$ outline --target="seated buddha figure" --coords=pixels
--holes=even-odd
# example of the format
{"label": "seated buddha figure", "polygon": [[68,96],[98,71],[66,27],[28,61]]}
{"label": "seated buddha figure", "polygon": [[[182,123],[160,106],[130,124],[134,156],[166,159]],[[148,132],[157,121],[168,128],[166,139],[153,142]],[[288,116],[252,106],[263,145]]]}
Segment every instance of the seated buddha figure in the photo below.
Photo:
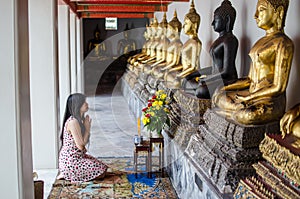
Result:
{"label": "seated buddha figure", "polygon": [[154,66],[158,63],[159,63],[163,62],[166,58],[168,43],[169,45],[169,40],[167,37],[166,32],[168,24],[166,17],[166,13],[165,12],[162,21],[159,23],[156,34],[157,38],[158,44],[159,45],[155,46],[156,55],[154,58],[147,60],[147,62],[145,66],[144,67],[144,71],[146,74],[150,74],[151,71],[153,66]]}
{"label": "seated buddha figure", "polygon": [[91,56],[100,58],[105,57],[106,57],[106,47],[105,43],[100,37],[100,31],[97,25],[94,31],[94,38],[90,40],[89,39],[88,46],[88,52],[89,52]]}
{"label": "seated buddha figure", "polygon": [[129,35],[130,31],[129,33],[128,23],[127,23],[125,28],[123,32],[124,38],[118,41],[118,45],[117,50],[119,55],[123,55],[125,54],[127,55],[131,53],[131,52],[136,50],[136,45],[135,41],[129,38]]}
{"label": "seated buddha figure", "polygon": [[286,91],[292,60],[294,49],[293,43],[289,37],[284,34],[284,29],[286,14],[288,8],[289,0],[258,0],[255,15],[254,17],[259,28],[266,30],[266,35],[257,41],[251,49],[249,54],[252,61],[248,77],[239,79],[234,82],[224,86],[216,90],[212,98],[212,105],[217,113],[226,117],[240,124],[251,125],[264,124],[268,122],[278,121],[283,115],[285,111],[286,99]]}
{"label": "seated buddha figure", "polygon": [[146,25],[146,29],[143,35],[145,39],[145,41],[142,47],[142,49],[140,53],[134,55],[129,57],[127,61],[129,64],[133,64],[137,59],[137,58],[142,57],[147,55],[147,50],[149,45],[151,41],[149,35],[151,34],[147,33],[151,30],[150,29],[148,25]]}
{"label": "seated buddha figure", "polygon": [[183,28],[185,33],[189,38],[182,47],[181,54],[181,63],[178,65],[172,67],[172,68],[165,72],[164,77],[165,82],[167,87],[172,88],[180,88],[181,84],[181,80],[188,75],[198,70],[199,66],[199,58],[202,46],[202,44],[198,37],[198,31],[200,23],[200,15],[196,11],[194,7],[194,1],[192,0],[189,12],[185,15]]}
{"label": "seated buddha figure", "polygon": [[[157,48],[160,44],[161,41],[162,31],[158,28],[159,24],[157,23],[153,23],[151,27],[151,30],[153,38],[152,42],[150,46],[150,55],[142,59],[138,59],[139,63],[138,65],[144,69],[148,70],[147,69],[149,63],[150,64],[154,63],[157,58]],[[157,22],[157,20],[155,17],[155,21]]]}
{"label": "seated buddha figure", "polygon": [[[186,87],[190,86],[192,91],[196,87],[195,94],[199,98],[209,99],[214,92],[217,87],[222,84],[226,84],[231,81],[238,79],[235,62],[238,46],[238,41],[232,32],[236,16],[236,11],[232,6],[230,0],[224,0],[221,5],[215,10],[212,25],[215,31],[219,33],[219,37],[214,41],[210,48],[210,55],[214,64],[210,67],[206,67],[195,72],[186,77],[183,81],[182,87],[186,90],[189,89]],[[195,77],[200,79],[197,82],[195,79]]]}
{"label": "seated buddha figure", "polygon": [[151,58],[155,57],[155,52],[156,54],[155,48],[158,44],[158,37],[157,39],[156,35],[158,24],[158,22],[156,17],[155,16],[153,20],[150,24],[149,28],[147,29],[147,33],[150,39],[149,45],[147,47],[147,51],[146,56],[141,57],[137,58],[135,62],[134,63],[135,66],[142,64],[144,62],[145,64],[147,60]]}
{"label": "seated buddha figure", "polygon": [[283,139],[286,135],[290,135],[294,136],[295,140],[292,144],[295,148],[300,148],[300,103],[296,105],[284,114],[284,115],[280,121],[280,127]]}
{"label": "seated buddha figure", "polygon": [[155,32],[153,33],[151,26],[153,26],[153,22],[155,27],[155,21],[152,21],[149,26],[146,26],[146,31],[144,32],[144,36],[146,40],[146,42],[144,43],[142,52],[130,57],[127,61],[129,70],[137,74],[143,70],[142,66],[140,64],[139,66],[139,61],[150,57],[151,51],[151,45],[153,45]]}
{"label": "seated buddha figure", "polygon": [[181,22],[178,19],[176,10],[175,10],[173,19],[169,22],[167,28],[166,32],[166,36],[170,41],[168,45],[163,47],[166,47],[167,49],[163,51],[164,54],[162,58],[158,61],[152,65],[151,73],[154,77],[158,78],[162,78],[164,74],[164,71],[169,69],[179,64],[180,62],[180,58],[182,46],[183,45],[180,39],[180,34],[182,26]]}

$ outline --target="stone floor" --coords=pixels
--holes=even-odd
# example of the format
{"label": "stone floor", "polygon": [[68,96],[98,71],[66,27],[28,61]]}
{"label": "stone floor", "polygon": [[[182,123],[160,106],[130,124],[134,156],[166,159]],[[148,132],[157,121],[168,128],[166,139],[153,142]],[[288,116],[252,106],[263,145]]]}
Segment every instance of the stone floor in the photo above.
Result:
{"label": "stone floor", "polygon": [[[134,144],[133,143],[133,137],[137,132],[137,127],[136,120],[133,115],[129,111],[127,103],[117,87],[111,95],[102,95],[95,97],[88,97],[89,108],[90,108],[88,113],[92,119],[92,125],[90,141],[89,145],[87,147],[89,153],[95,157],[101,158],[102,157],[132,157]],[[36,171],[39,177],[39,179],[44,181],[44,198],[47,198],[58,171],[55,169],[48,170],[47,168],[42,170],[38,170]]]}

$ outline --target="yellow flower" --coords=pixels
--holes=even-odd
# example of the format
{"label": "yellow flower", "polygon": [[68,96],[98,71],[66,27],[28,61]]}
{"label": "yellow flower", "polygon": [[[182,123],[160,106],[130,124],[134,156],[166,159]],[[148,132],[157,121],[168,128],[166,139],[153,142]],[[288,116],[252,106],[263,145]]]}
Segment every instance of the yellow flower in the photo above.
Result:
{"label": "yellow flower", "polygon": [[163,93],[165,91],[161,90],[157,90],[159,91],[156,91],[156,95],[159,95]]}
{"label": "yellow flower", "polygon": [[153,116],[156,114],[153,112],[149,112],[150,115]]}
{"label": "yellow flower", "polygon": [[154,101],[152,104],[153,107],[154,105],[154,107],[158,105],[158,101]]}
{"label": "yellow flower", "polygon": [[167,95],[166,94],[162,94],[161,97],[162,100],[166,99]]}
{"label": "yellow flower", "polygon": [[158,105],[162,106],[163,105],[163,101],[158,101]]}
{"label": "yellow flower", "polygon": [[150,119],[146,117],[143,117],[142,121],[145,126],[147,124],[150,123]]}

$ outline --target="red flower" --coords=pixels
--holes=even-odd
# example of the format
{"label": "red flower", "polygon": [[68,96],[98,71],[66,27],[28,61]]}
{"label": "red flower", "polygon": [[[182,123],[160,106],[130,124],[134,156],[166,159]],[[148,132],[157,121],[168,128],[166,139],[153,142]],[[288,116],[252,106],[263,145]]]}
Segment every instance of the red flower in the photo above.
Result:
{"label": "red flower", "polygon": [[151,107],[152,105],[152,103],[148,103],[148,107]]}
{"label": "red flower", "polygon": [[152,116],[149,114],[144,115],[148,118],[150,118]]}
{"label": "red flower", "polygon": [[158,96],[154,95],[153,94],[152,99],[156,99],[157,97]]}
{"label": "red flower", "polygon": [[144,112],[149,108],[147,107],[146,107],[141,110]]}

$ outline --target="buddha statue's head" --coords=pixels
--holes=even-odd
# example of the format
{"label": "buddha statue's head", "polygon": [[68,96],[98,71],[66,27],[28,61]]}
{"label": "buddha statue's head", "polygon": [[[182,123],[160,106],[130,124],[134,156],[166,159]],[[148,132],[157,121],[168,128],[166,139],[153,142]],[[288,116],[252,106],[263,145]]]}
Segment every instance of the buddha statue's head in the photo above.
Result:
{"label": "buddha statue's head", "polygon": [[143,35],[146,41],[147,40],[149,39],[148,32],[149,27],[147,23],[146,26],[146,30],[145,30]]}
{"label": "buddha statue's head", "polygon": [[154,17],[154,18],[151,22],[149,27],[150,31],[149,34],[150,32],[149,36],[151,37],[155,37],[158,25],[158,22],[156,17]]}
{"label": "buddha statue's head", "polygon": [[[215,31],[219,32],[225,30],[226,30],[226,32],[232,31],[236,17],[236,11],[229,0],[224,0],[220,6],[214,11],[214,20],[212,24],[214,27]],[[218,21],[219,20],[221,21]]]}
{"label": "buddha statue's head", "polygon": [[124,37],[126,40],[129,36],[129,30],[128,23],[126,23],[126,26],[123,32]]}
{"label": "buddha statue's head", "polygon": [[174,15],[172,19],[168,24],[168,30],[174,31],[179,33],[177,34],[180,34],[182,27],[182,25],[180,21],[178,20],[177,16],[177,12],[175,9],[174,14]]}
{"label": "buddha statue's head", "polygon": [[157,31],[157,36],[159,37],[165,34],[166,30],[168,26],[167,17],[166,18],[166,13],[164,13],[162,21],[159,23]]}
{"label": "buddha statue's head", "polygon": [[198,32],[199,27],[200,23],[200,16],[196,11],[194,4],[194,0],[192,0],[190,7],[189,14],[188,12],[185,16],[184,23],[183,27],[186,34],[197,34]]}
{"label": "buddha statue's head", "polygon": [[95,39],[99,40],[100,38],[100,29],[98,27],[98,25],[97,25],[94,31],[94,35]]}
{"label": "buddha statue's head", "polygon": [[283,30],[285,23],[286,16],[289,4],[289,0],[258,0],[256,11],[254,16],[257,22],[258,27],[259,27],[266,30],[271,28],[272,27],[276,26],[278,30]]}

